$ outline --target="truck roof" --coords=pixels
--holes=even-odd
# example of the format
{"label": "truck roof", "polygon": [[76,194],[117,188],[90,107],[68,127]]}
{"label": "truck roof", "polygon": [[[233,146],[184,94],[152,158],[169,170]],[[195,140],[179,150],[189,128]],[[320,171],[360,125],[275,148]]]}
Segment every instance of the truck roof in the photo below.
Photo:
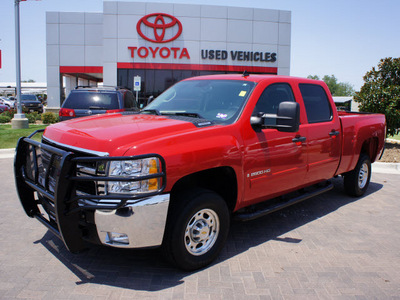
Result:
{"label": "truck roof", "polygon": [[259,82],[267,80],[274,81],[278,81],[287,80],[288,82],[299,81],[303,82],[307,81],[315,83],[316,82],[323,82],[323,81],[304,78],[291,76],[276,75],[266,74],[248,74],[248,76],[244,76],[243,74],[221,74],[217,75],[208,75],[193,77],[185,79],[186,80],[241,80],[248,81]]}

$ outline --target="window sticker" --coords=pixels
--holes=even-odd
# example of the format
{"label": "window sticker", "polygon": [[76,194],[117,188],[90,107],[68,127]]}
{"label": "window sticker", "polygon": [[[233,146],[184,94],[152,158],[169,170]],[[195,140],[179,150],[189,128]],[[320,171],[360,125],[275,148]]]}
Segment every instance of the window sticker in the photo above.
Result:
{"label": "window sticker", "polygon": [[226,119],[228,115],[227,114],[219,113],[216,115],[216,118],[222,119]]}
{"label": "window sticker", "polygon": [[239,94],[240,97],[244,97],[246,95],[247,91],[241,91]]}

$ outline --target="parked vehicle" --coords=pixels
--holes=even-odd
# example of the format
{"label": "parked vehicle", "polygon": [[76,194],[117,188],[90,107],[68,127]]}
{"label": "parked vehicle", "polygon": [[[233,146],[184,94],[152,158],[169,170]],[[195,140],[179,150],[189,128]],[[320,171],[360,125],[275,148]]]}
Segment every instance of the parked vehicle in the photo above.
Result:
{"label": "parked vehicle", "polygon": [[62,105],[59,114],[60,121],[62,121],[78,117],[89,116],[93,114],[101,114],[128,111],[138,111],[138,107],[132,92],[128,89],[116,87],[82,87],[78,86],[75,90],[72,90]]}
{"label": "parked vehicle", "polygon": [[22,94],[21,97],[21,103],[22,107],[24,107],[29,111],[35,111],[41,113],[43,113],[43,106],[41,102],[38,99],[36,95],[28,94]]}
{"label": "parked vehicle", "polygon": [[9,98],[2,97],[4,102],[4,104],[8,105],[11,109],[15,108],[15,100],[13,100]]}
{"label": "parked vehicle", "polygon": [[38,219],[60,238],[71,252],[77,252],[86,247],[85,241],[121,248],[163,247],[163,252],[169,260],[182,269],[193,270],[206,266],[216,258],[227,238],[231,219],[250,220],[327,191],[334,187],[328,179],[341,174],[346,192],[353,196],[361,196],[367,191],[371,174],[371,163],[378,160],[383,151],[386,126],[385,115],[337,112],[327,85],[321,81],[291,77],[246,74],[206,76],[187,79],[178,83],[159,96],[140,113],[120,113],[76,119],[48,126],[40,143],[29,138],[22,138],[18,143],[15,162],[15,172],[18,194],[27,215]]}

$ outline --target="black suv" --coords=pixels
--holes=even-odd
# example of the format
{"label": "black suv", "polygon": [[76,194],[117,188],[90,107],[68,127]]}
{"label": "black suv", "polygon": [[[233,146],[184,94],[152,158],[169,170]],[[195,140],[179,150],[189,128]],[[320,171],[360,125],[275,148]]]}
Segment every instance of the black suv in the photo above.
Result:
{"label": "black suv", "polygon": [[43,106],[41,102],[38,99],[36,95],[26,94],[22,94],[21,97],[21,105],[29,111],[35,111],[39,113],[43,113]]}
{"label": "black suv", "polygon": [[78,117],[89,116],[93,114],[100,114],[127,111],[139,111],[138,106],[133,94],[129,89],[117,87],[107,87],[105,86],[101,87],[79,86],[72,90],[63,103],[59,112],[60,121],[62,121]]}

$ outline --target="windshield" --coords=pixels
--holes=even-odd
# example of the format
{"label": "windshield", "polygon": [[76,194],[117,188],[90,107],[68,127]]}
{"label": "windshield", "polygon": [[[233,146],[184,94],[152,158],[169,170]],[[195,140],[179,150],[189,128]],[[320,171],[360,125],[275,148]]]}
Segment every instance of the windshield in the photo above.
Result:
{"label": "windshield", "polygon": [[102,92],[80,91],[78,92],[71,92],[66,100],[63,105],[63,108],[80,109],[95,109],[106,110],[117,109],[119,108],[117,94],[110,92]]}
{"label": "windshield", "polygon": [[190,80],[180,82],[168,89],[147,106],[143,111],[153,112],[161,114],[169,114],[184,115],[202,118],[221,124],[230,124],[236,121],[243,107],[255,84],[255,82],[235,80]]}
{"label": "windshield", "polygon": [[24,100],[33,101],[39,101],[35,95],[31,95],[23,94],[21,96],[21,100],[24,101]]}

